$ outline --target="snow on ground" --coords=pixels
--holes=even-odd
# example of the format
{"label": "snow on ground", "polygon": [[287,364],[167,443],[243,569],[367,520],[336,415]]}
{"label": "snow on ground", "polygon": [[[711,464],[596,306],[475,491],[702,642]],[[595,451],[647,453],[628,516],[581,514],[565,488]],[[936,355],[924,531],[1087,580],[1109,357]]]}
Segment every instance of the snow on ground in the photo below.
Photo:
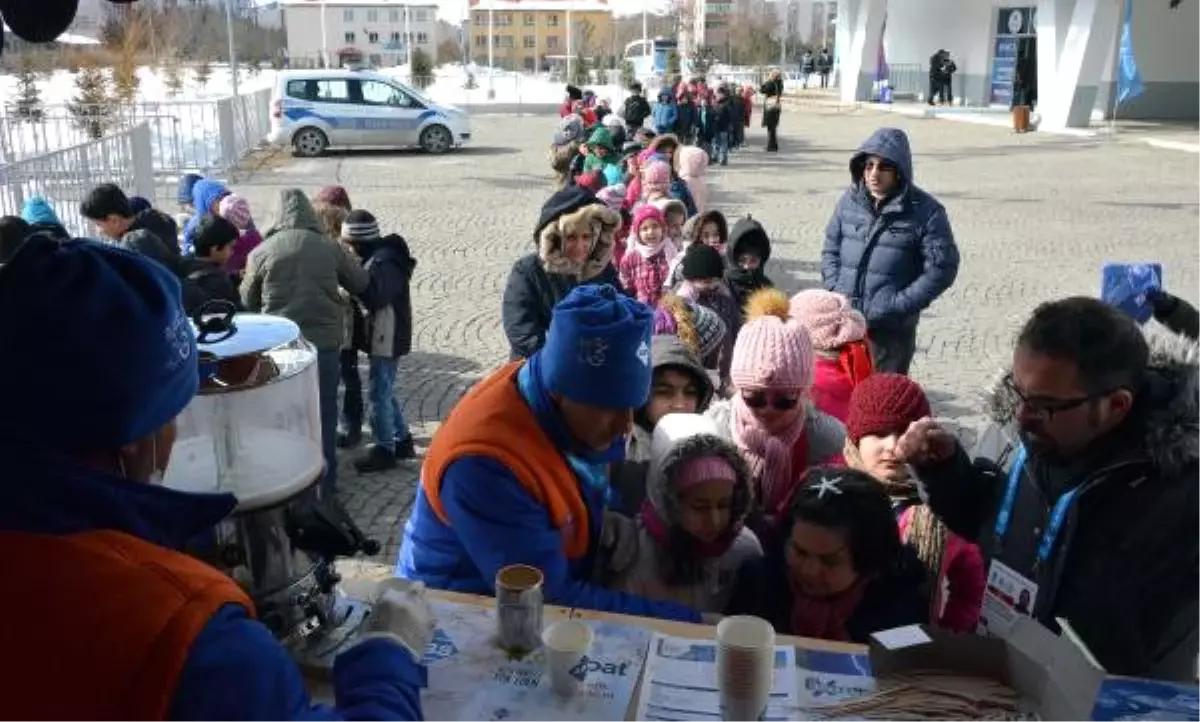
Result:
{"label": "snow on ground", "polygon": [[[433,83],[422,91],[433,100],[456,105],[520,104],[531,105],[559,104],[565,96],[565,82],[560,79],[552,79],[544,74],[536,75],[491,68],[474,64],[465,67],[461,65],[441,66],[435,70]],[[601,98],[608,98],[617,106],[627,94],[618,85],[585,85]],[[404,82],[409,82],[409,69],[407,64],[379,70],[380,73],[394,77]],[[473,74],[476,87],[471,89],[466,88],[469,74]]]}

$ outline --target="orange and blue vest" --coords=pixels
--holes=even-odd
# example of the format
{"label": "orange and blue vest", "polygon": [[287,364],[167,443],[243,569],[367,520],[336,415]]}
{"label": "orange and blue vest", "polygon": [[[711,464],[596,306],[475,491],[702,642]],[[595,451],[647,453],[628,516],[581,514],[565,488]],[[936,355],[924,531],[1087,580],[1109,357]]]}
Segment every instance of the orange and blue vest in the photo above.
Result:
{"label": "orange and blue vest", "polygon": [[252,601],[230,577],[194,558],[118,531],[99,530],[59,535],[0,530],[0,577],[8,581],[5,593],[0,595],[0,619],[5,620],[3,637],[8,657],[1,671],[4,688],[20,694],[5,694],[5,716],[26,719],[165,719],[196,636],[223,605],[237,604],[253,615]]}

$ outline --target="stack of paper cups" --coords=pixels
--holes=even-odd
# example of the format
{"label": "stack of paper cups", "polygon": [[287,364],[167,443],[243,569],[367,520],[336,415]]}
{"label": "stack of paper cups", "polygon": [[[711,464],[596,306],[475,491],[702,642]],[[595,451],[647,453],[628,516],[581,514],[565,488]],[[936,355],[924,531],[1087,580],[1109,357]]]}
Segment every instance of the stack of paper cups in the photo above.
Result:
{"label": "stack of paper cups", "polygon": [[543,632],[542,639],[548,664],[552,689],[558,694],[568,698],[580,692],[586,680],[590,661],[588,655],[594,640],[594,632],[591,626],[581,621],[562,621],[552,625]]}
{"label": "stack of paper cups", "polygon": [[717,655],[717,679],[722,717],[726,720],[760,720],[764,718],[774,678],[775,632],[771,625],[763,619],[751,616],[732,616],[722,620],[716,627]]}

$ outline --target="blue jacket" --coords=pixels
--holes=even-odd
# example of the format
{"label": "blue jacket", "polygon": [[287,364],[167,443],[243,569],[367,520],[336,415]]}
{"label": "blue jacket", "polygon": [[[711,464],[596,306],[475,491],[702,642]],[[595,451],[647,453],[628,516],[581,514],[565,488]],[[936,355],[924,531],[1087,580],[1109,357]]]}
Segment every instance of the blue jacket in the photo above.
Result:
{"label": "blue jacket", "polygon": [[185,226],[183,233],[183,254],[188,255],[193,253],[194,238],[198,225],[204,216],[209,215],[212,204],[223,196],[229,194],[226,186],[219,181],[205,178],[196,182],[192,188],[192,201],[194,208],[194,213]]}
{"label": "blue jacket", "polygon": [[[608,488],[606,478],[598,485],[581,478],[586,471],[573,462],[589,514],[592,539],[587,557],[572,564],[564,553],[561,532],[552,525],[547,511],[533,498],[509,470],[491,457],[466,456],[450,464],[443,476],[440,498],[451,525],[440,522],[420,485],[413,511],[404,528],[396,575],[425,582],[430,587],[484,595],[494,595],[494,579],[499,569],[512,564],[528,564],[543,571],[545,602],[558,605],[694,622],[701,621],[698,612],[671,602],[656,602],[597,586],[587,581],[595,557]],[[567,438],[564,423],[555,411],[531,402],[539,422],[552,438]],[[528,365],[521,370],[521,392],[529,400]]]}
{"label": "blue jacket", "polygon": [[[870,328],[912,328],[918,323],[919,314],[953,284],[958,271],[959,254],[944,207],[932,196],[915,185],[909,141],[902,130],[882,127],[864,142],[850,161],[852,184],[842,195],[826,228],[821,265],[823,287],[849,297],[854,307],[864,313]],[[900,189],[876,208],[861,179],[866,160],[871,155],[883,157],[899,169]]]}
{"label": "blue jacket", "polygon": [[[230,605],[220,608],[194,640],[171,704],[171,719],[269,719],[280,720],[337,719],[421,719],[419,698],[422,670],[403,647],[386,640],[369,640],[339,655],[334,662],[333,681],[338,707],[312,704],[297,666],[264,625],[250,618],[240,606]],[[85,469],[59,458],[42,457],[0,442],[0,454],[7,465],[0,486],[0,529],[27,533],[68,534],[103,529],[121,531],[162,546],[179,549],[190,539],[207,531],[234,509],[237,500],[230,494],[189,494],[152,484],[136,483],[102,472]]]}
{"label": "blue jacket", "polygon": [[673,176],[670,184],[669,193],[670,197],[683,203],[688,217],[694,216],[697,212],[695,202],[690,190],[685,181],[677,176]]}
{"label": "blue jacket", "polygon": [[655,133],[662,134],[673,132],[678,118],[678,111],[671,88],[664,88],[659,91],[656,104],[653,110],[652,117]]}

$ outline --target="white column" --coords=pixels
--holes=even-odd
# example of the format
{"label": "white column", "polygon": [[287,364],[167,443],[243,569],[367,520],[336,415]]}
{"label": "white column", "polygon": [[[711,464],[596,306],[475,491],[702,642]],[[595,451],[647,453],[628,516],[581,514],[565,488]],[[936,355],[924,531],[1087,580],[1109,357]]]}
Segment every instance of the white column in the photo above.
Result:
{"label": "white column", "polygon": [[404,31],[406,55],[406,63],[409,67],[410,81],[414,81],[412,59],[412,34],[410,28],[410,6],[406,4],[404,7]]}
{"label": "white column", "polygon": [[[865,101],[870,99],[873,79],[877,69],[879,50],[887,4],[887,0],[858,0],[857,10],[846,26],[848,34],[846,52],[840,60],[839,91],[843,102]],[[838,33],[840,38],[843,28],[842,19],[839,11]]]}
{"label": "white column", "polygon": [[327,24],[326,16],[327,8],[325,0],[321,0],[320,9],[321,51],[321,57],[322,67],[329,67],[328,59]]}
{"label": "white column", "polygon": [[850,42],[855,19],[857,15],[861,0],[836,0],[838,21],[835,30],[834,46],[831,50],[837,71],[834,81],[839,87],[842,83],[840,79],[844,72],[843,68],[844,58],[849,54]]}
{"label": "white column", "polygon": [[573,22],[571,5],[568,3],[566,16],[567,26],[567,51],[566,78],[568,83],[572,83],[573,77],[572,73],[573,61]]}
{"label": "white column", "polygon": [[[1062,45],[1057,54],[1053,74],[1048,80],[1042,76],[1041,49],[1042,24],[1041,11],[1039,6],[1039,70],[1038,103],[1043,125],[1048,128],[1088,127],[1096,101],[1099,85],[1108,56],[1112,51],[1121,20],[1121,0],[1074,0],[1068,26],[1062,34],[1054,27],[1054,37],[1062,37]],[[1056,20],[1061,17],[1055,7]]]}

